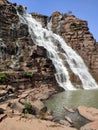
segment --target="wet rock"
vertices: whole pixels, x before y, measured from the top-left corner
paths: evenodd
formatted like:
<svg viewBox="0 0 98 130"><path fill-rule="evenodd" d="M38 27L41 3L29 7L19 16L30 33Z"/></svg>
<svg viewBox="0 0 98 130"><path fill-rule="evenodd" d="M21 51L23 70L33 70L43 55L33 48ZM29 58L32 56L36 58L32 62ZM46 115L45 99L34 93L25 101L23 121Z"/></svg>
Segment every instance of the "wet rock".
<svg viewBox="0 0 98 130"><path fill-rule="evenodd" d="M52 28L53 32L58 34L62 36L65 41L66 41L68 45L72 47L84 60L86 64L89 68L90 69L92 70L92 73L94 73L94 77L96 77L97 82L98 80L97 76L95 76L98 70L97 66L98 62L97 64L98 59L97 56L98 54L96 49L98 48L96 45L97 45L96 41L93 36L90 32L89 30L87 21L84 21L77 18L74 15L66 13L66 15L64 14L59 13L61 12L54 12L52 15Z"/></svg>
<svg viewBox="0 0 98 130"><path fill-rule="evenodd" d="M26 36L26 38L29 34L28 30L28 26L25 24L21 23L20 26L20 30L18 34L17 33L18 37L19 37L22 38L20 37Z"/></svg>
<svg viewBox="0 0 98 130"><path fill-rule="evenodd" d="M59 123L63 125L71 127L71 125L68 121L64 120L60 120Z"/></svg>
<svg viewBox="0 0 98 130"><path fill-rule="evenodd" d="M38 46L34 46L33 53L32 51L31 57L33 58L35 58L40 57L38 58L42 57L46 57L47 53L45 48Z"/></svg>
<svg viewBox="0 0 98 130"><path fill-rule="evenodd" d="M65 116L65 120L66 120L71 124L73 124L73 121L67 116Z"/></svg>
<svg viewBox="0 0 98 130"><path fill-rule="evenodd" d="M47 26L48 16L43 15L33 12L32 14L31 12L32 17L36 19L38 22L42 23L42 26L45 27Z"/></svg>
<svg viewBox="0 0 98 130"><path fill-rule="evenodd" d="M37 118L44 120L52 121L53 120L53 116L50 114L46 112L45 113L41 111L40 112L37 116Z"/></svg>
<svg viewBox="0 0 98 130"><path fill-rule="evenodd" d="M23 15L24 11L24 7L20 5L16 7L18 8L17 9L20 14ZM25 9L26 9L26 8L25 7Z"/></svg>
<svg viewBox="0 0 98 130"><path fill-rule="evenodd" d="M67 110L65 106L65 114L66 112L65 116L65 120L67 120L70 124L71 122L72 127L73 125L74 127L79 129L80 127L90 122L90 121L91 120L87 119L81 115L78 111L78 109L70 110L69 108L69 111L67 107Z"/></svg>

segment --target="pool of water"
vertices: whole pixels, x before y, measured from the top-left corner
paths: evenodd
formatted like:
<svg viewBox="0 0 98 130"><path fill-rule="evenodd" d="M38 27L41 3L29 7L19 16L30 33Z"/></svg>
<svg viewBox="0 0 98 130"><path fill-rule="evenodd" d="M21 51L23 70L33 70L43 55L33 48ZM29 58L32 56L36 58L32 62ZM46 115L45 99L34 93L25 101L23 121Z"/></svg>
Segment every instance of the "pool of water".
<svg viewBox="0 0 98 130"><path fill-rule="evenodd" d="M78 90L74 91L68 91L62 92L58 94L56 94L51 97L46 101L45 102L45 103L48 108L49 109L53 111L54 115L59 117L63 117L64 113L64 108L65 106L69 108L71 108L75 107L75 108L81 105L83 105L89 107L93 107L98 108L98 90Z"/></svg>

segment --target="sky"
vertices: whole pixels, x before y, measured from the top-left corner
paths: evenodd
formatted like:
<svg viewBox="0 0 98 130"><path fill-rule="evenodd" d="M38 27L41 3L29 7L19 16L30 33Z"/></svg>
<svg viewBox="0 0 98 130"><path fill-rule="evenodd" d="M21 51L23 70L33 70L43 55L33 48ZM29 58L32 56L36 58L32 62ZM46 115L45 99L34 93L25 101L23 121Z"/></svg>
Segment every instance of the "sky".
<svg viewBox="0 0 98 130"><path fill-rule="evenodd" d="M9 0L10 2L15 3L26 6L27 8L27 12L30 12L28 13L34 12L49 16L53 13L51 12L58 11L62 13L68 13L68 11L72 11L72 14L81 19L84 20L88 21L88 26L90 30L90 31L93 35L97 42L98 42L98 0Z"/></svg>

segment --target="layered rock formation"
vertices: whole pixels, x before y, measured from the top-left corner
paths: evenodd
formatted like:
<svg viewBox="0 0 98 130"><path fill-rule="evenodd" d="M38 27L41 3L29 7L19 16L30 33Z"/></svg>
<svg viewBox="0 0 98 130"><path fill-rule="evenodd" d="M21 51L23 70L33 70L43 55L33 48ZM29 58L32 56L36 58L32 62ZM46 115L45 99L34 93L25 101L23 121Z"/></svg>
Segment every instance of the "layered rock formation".
<svg viewBox="0 0 98 130"><path fill-rule="evenodd" d="M0 3L0 5L8 4L9 2L5 0L1 0Z"/></svg>
<svg viewBox="0 0 98 130"><path fill-rule="evenodd" d="M1 79L0 78L0 83L7 84L11 84L17 88L24 86L23 88L28 88L28 86L31 87L40 87L40 85L44 84L48 84L50 87L57 86L57 84L54 76L55 70L50 59L48 59L46 50L42 47L40 47L34 44L28 32L28 28L27 25L19 23L19 20L16 9L15 10L16 4L6 3L8 4L3 3L5 4L0 4L1 11L0 12L0 62L0 71L1 71L0 75ZM17 6L19 12L22 13L23 13L23 7L21 6ZM46 17L42 16L40 16L43 21L45 21Z"/></svg>
<svg viewBox="0 0 98 130"><path fill-rule="evenodd" d="M87 65L97 81L98 81L97 75L98 71L98 44L91 33L90 32L89 30L87 21L81 20L72 15L68 14L62 14L58 12L54 12L52 15L52 26L53 32L54 32L62 36L69 45L83 58L86 64Z"/></svg>
<svg viewBox="0 0 98 130"><path fill-rule="evenodd" d="M41 83L46 83L52 84L49 86L58 86L54 77L55 69L51 61L51 60L48 59L46 50L42 47L35 46L28 32L28 28L27 25L19 23L19 18L17 14L16 7L17 6L17 8L20 14L24 13L23 12L23 8L22 6L18 6L15 3L13 4L5 0L5 1L2 0L0 4L0 61L1 59L0 66L0 71L3 73L7 72L6 73L8 81L11 84L15 84L18 82L22 82L19 84L25 84L21 81L28 83L27 84L29 83L34 87L36 83L39 87ZM43 27L46 29L50 20L52 25L51 25L53 32L58 34L62 36L67 43L82 56L85 61L85 62L94 76L97 81L98 81L97 73L98 71L98 46L93 36L89 31L88 27L87 22L79 19L72 15L66 14L62 14L58 12L54 12L51 17L46 16L35 13L32 13L32 17L34 17L37 21L41 22ZM75 76L71 74L73 83L75 82L77 77L75 77ZM25 79L24 74L25 73L28 75L32 74L31 75L28 79ZM30 83L29 80L34 80ZM79 81L77 79L77 82L81 82Z"/></svg>
<svg viewBox="0 0 98 130"><path fill-rule="evenodd" d="M18 6L16 3L12 4L6 0L1 0L0 3L0 115L0 122L6 117L18 115L20 119L26 103L31 103L32 107L34 107L33 111L35 115L39 117L41 115L39 113L45 111L47 111L46 108L41 101L48 98L51 95L56 92L58 92L54 90L60 89L57 83L54 75L55 73L55 69L53 65L51 60L47 56L46 48L40 47L35 45L29 34L28 29L28 25L19 23L19 18L17 14L17 11L22 15L24 10L22 6ZM35 13L32 13L32 17L34 17L37 21L41 22L44 28L48 28L48 24L50 21L51 28L54 33L61 35L68 44L82 56L90 70L98 83L98 76L97 78L98 68L98 44L93 37L93 36L89 31L88 27L87 22L79 19L72 15L66 14L62 14L58 12L54 12L51 17L46 16ZM73 83L80 82L76 76L71 74L71 79ZM61 121L61 124L69 125L69 122L65 122ZM64 126L64 129L75 129L70 127L68 127ZM53 122L53 130L56 126ZM44 118L42 114L40 118ZM1 123L0 128L3 129ZM63 129L63 128L60 124L59 126ZM35 114L35 110L38 112ZM48 119L45 116L44 119ZM13 125L10 126L13 127Z"/></svg>
<svg viewBox="0 0 98 130"><path fill-rule="evenodd" d="M61 35L63 38L67 43L70 46L83 58L86 64L90 70L90 71L94 77L97 81L98 82L97 74L98 72L98 44L94 38L92 34L89 30L87 21L81 20L73 15L69 14L62 14L59 12L54 12L50 18L51 19L51 23L52 31L57 34ZM44 16L38 14L32 13L33 14L32 16L37 20L42 22L42 26L46 24L47 27L47 22L49 19L48 17L46 22L46 18L45 20ZM44 20L41 19L44 18ZM35 16L36 14L36 18Z"/></svg>

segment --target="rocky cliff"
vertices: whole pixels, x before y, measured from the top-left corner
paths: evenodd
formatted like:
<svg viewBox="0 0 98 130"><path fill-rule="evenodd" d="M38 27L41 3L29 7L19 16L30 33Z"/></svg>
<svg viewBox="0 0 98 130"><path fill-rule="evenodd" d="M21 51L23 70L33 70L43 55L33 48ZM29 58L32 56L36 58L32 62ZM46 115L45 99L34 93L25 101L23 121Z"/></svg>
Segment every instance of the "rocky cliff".
<svg viewBox="0 0 98 130"><path fill-rule="evenodd" d="M11 3L5 0L0 1L0 72L0 83L3 84L11 84L16 87L17 86L21 88L24 88L28 86L31 87L40 87L41 85L48 84L50 88L51 87L55 86L56 88L57 84L54 76L55 70L55 69L50 59L48 59L46 50L42 47L40 47L34 44L28 32L28 26L24 24L20 24L18 14L17 16L16 5L20 14L24 13L23 12L23 7L19 6L15 3ZM96 79L98 81L97 73L98 71L98 45L93 36L89 31L89 29L86 21L81 20L72 15L66 14L62 14L58 12L54 12L51 17L46 16L35 13L32 13L32 17L34 17L37 21L41 22L43 27L46 28L51 18L53 32L58 34L62 36L67 43L80 54ZM74 78L74 76L71 77Z"/></svg>
<svg viewBox="0 0 98 130"><path fill-rule="evenodd" d="M41 129L41 125L43 129L58 129L63 130L67 129L68 130L76 130L75 125L74 125L78 120L81 125L81 121L78 117L82 117L84 124L82 122L82 126L87 123L89 115L92 113L91 117L93 122L88 124L84 126L81 130L89 127L92 129L98 127L98 117L95 116L98 115L98 110L96 110L80 107L78 109L79 112L77 114L77 109L72 110L72 109L68 110L69 116L65 117L65 120L57 120L60 124L49 122L42 121L39 123L40 120L37 121L36 118L41 119L55 121L54 117L51 114L47 109L47 108L42 101L50 97L50 96L58 91L62 91L62 88L58 87L54 74L55 74L55 69L52 61L48 58L46 49L40 46L35 45L28 31L28 25L20 23L19 18L17 14L17 10L22 16L24 9L22 6L18 5L15 3L11 3L6 0L0 0L0 129L5 130L6 128L5 122L7 125L7 129L10 130L12 127L18 129L26 129L27 127L32 128L31 121L34 125L35 123L34 128ZM84 60L91 72L94 76L98 83L98 78L97 74L98 70L98 44L95 40L90 32L86 21L81 20L72 15L68 14L62 14L59 12L54 12L50 17L42 15L36 13L32 13L32 17L36 19L37 21L41 22L44 28L48 28L49 23L53 32L62 36L69 46L71 46L78 54L82 56ZM74 85L76 82L80 84L79 79L71 71L70 78ZM75 118L70 119L70 115ZM18 125L15 125L17 121ZM89 126L92 124L93 123L93 126ZM73 115L78 114L77 116ZM96 120L93 119L96 118ZM37 123L35 121L36 119Z"/></svg>
<svg viewBox="0 0 98 130"><path fill-rule="evenodd" d="M17 15L17 12L15 8L17 6L20 13L22 13L23 9L22 6L18 6L14 3L14 4L7 2L6 3L2 1L0 4L0 84L10 84L17 88L21 88L21 89L33 87L39 87L43 85L48 84L49 87L57 86L57 84L54 76L55 70L53 65L52 64L51 60L47 58L47 53L45 49L34 44L28 32L28 28L27 25L19 23L19 19ZM43 20L46 18L42 17L42 21Z"/></svg>
<svg viewBox="0 0 98 130"><path fill-rule="evenodd" d="M61 35L63 38L67 43L70 46L83 58L90 71L94 77L97 81L98 82L97 74L98 72L98 41L97 43L93 36L93 35L89 30L87 21L82 20L78 18L73 15L65 13L66 14L62 14L59 12L54 12L51 16L50 18L52 23L52 31L57 34ZM43 28L46 24L47 27L47 23L49 19L49 17L47 17L47 22L46 20L46 16L43 16L38 14L32 13L32 16L37 20L42 22Z"/></svg>
<svg viewBox="0 0 98 130"><path fill-rule="evenodd" d="M90 32L89 30L87 21L81 20L72 15L68 14L62 14L58 12L54 12L52 15L52 24L53 32L54 32L62 36L69 45L83 58L86 64L92 73L97 80L98 81L97 75L98 71L98 44L91 33Z"/></svg>

